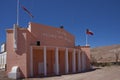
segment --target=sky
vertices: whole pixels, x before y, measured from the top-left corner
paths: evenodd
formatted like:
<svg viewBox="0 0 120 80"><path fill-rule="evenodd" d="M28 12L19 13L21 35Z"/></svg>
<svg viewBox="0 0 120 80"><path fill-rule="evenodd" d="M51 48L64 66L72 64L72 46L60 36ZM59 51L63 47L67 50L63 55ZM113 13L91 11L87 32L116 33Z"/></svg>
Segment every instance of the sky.
<svg viewBox="0 0 120 80"><path fill-rule="evenodd" d="M35 22L41 24L47 25L55 27L59 27L62 25L63 25L65 30L69 32L75 36L75 43L76 47L78 45L84 46L86 43L86 32L85 34L86 29L92 30L91 31L95 34L92 36L88 36L88 42L91 47L105 46L109 45L120 44L120 0L20 0L20 4L24 6L31 12L34 17L35 18L31 18L20 6L19 9L19 25L26 28L27 27L29 22ZM12 29L13 28L13 24L16 24L17 23L16 18L17 12L17 0L0 0L0 44L1 44L4 42L6 42L6 30L11 28Z"/></svg>

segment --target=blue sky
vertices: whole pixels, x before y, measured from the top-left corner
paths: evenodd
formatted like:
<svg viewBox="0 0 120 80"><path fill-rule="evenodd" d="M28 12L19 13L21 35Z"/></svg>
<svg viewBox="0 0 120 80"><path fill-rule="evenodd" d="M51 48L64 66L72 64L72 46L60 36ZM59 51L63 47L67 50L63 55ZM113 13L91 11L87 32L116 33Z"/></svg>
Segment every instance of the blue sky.
<svg viewBox="0 0 120 80"><path fill-rule="evenodd" d="M20 0L20 3L26 7L34 16L34 17L32 20L30 17L25 11L23 11L21 7L19 8L20 16L19 21L19 25L23 27L27 27L29 21L52 26L57 27L58 27L61 25L63 25L65 30L66 30L76 36L76 45L85 45L85 40L86 36L85 31L87 28L91 30L94 34L93 36L89 36L89 43L91 47L105 46L106 45L120 44L120 38L119 34L120 30L120 0ZM0 44L6 41L6 29L12 28L14 23L15 25L16 23L16 10L17 0L1 0L0 5Z"/></svg>

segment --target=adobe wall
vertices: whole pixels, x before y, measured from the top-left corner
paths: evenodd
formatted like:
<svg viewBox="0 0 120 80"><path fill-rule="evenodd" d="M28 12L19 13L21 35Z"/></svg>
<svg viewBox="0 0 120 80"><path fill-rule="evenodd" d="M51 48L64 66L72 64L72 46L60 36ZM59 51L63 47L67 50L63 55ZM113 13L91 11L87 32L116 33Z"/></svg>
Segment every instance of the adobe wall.
<svg viewBox="0 0 120 80"><path fill-rule="evenodd" d="M17 38L18 42L17 40L17 50L15 50L13 46L14 46L13 43L14 45L13 34L13 30L7 30L7 41L6 39L7 47L7 72L10 72L13 66L19 66L20 68L21 73L21 77L26 77L27 75L27 69L26 71L27 65L26 59L27 57L27 48L26 50L27 46L26 42L27 44L26 38L27 40L26 35L26 30L25 29L21 30L23 29L19 30L18 28L17 33L20 33L16 35L19 36Z"/></svg>
<svg viewBox="0 0 120 80"><path fill-rule="evenodd" d="M26 42L27 40L26 46L27 44L27 51L26 49L27 53L27 60L26 58L27 62L27 76L30 77L31 77L30 74L31 74L30 71L31 71L30 66L30 55L31 51L30 53L31 49L31 46L36 45L36 39L28 30L26 31L27 35Z"/></svg>
<svg viewBox="0 0 120 80"><path fill-rule="evenodd" d="M44 45L47 46L52 46L67 47L74 47L75 43L75 39L74 36L63 29L59 28L51 27L52 26L47 26L39 24L34 23L30 23L29 26L28 30L35 36L38 41L40 41L40 43L43 47Z"/></svg>
<svg viewBox="0 0 120 80"><path fill-rule="evenodd" d="M82 53L85 53L87 62L86 61L87 65L87 69L89 70L91 66L90 63L90 59L91 61L90 56L90 46L77 46L74 48L78 49L82 49L80 50L84 52Z"/></svg>

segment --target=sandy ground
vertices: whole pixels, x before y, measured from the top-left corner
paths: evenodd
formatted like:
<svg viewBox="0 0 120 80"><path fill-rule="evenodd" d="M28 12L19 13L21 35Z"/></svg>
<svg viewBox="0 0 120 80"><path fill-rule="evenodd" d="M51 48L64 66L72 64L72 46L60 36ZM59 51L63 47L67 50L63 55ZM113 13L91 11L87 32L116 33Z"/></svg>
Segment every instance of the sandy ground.
<svg viewBox="0 0 120 80"><path fill-rule="evenodd" d="M53 77L39 78L34 78L22 79L25 80L120 80L120 66L109 66L111 67L106 67L98 68L95 70L88 72L75 74L71 74L58 76ZM9 79L5 76L5 72L4 71L0 71L0 80L11 80Z"/></svg>
<svg viewBox="0 0 120 80"><path fill-rule="evenodd" d="M13 79L8 79L8 78L5 71L4 70L0 70L0 80L11 80Z"/></svg>
<svg viewBox="0 0 120 80"><path fill-rule="evenodd" d="M53 77L44 78L40 78L26 79L24 80L120 80L120 66L110 66L112 67L107 67L99 68L93 71L83 73L73 74L64 75Z"/></svg>

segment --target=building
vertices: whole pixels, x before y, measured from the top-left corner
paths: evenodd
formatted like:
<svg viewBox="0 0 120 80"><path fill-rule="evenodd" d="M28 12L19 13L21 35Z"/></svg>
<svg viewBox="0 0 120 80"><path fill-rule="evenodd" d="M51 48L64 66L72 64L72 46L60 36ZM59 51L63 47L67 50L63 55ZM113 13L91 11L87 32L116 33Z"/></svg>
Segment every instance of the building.
<svg viewBox="0 0 120 80"><path fill-rule="evenodd" d="M3 43L1 45L1 51L0 52L2 53L6 51L6 45L7 44Z"/></svg>
<svg viewBox="0 0 120 80"><path fill-rule="evenodd" d="M20 78L28 77L32 77L49 76L65 74L74 73L90 70L90 47L88 46L75 46L75 37L71 34L62 28L57 28L53 27L30 22L28 26L28 28L21 28L16 25L15 24L13 29L8 29L7 32L7 70L8 76L11 78L15 76L12 76L18 74Z"/></svg>
<svg viewBox="0 0 120 80"><path fill-rule="evenodd" d="M6 53L7 55L6 48L6 44L4 43L2 43L1 46L0 59L0 69L5 69L6 63Z"/></svg>

